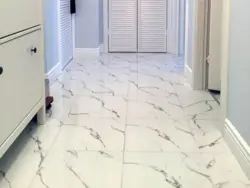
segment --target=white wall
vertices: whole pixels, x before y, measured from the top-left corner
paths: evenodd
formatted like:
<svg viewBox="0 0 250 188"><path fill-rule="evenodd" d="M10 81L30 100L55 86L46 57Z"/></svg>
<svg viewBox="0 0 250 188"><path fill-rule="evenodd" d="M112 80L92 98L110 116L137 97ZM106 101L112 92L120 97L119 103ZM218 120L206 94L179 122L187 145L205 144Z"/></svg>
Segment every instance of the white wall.
<svg viewBox="0 0 250 188"><path fill-rule="evenodd" d="M100 24L100 5L99 7L100 0L76 0L76 14L75 18L76 26L76 38L75 45L76 43L76 48L98 48L100 43L100 27L102 27Z"/></svg>
<svg viewBox="0 0 250 188"><path fill-rule="evenodd" d="M57 25L58 19L58 13L57 11L58 1L54 0L53 1L49 0L45 0L43 1L44 11L44 31L45 43L44 41L45 49L45 70L47 74L56 64L57 64L59 60L58 53L58 23Z"/></svg>
<svg viewBox="0 0 250 188"><path fill-rule="evenodd" d="M229 67L228 100L228 118L248 144L250 144L250 13L249 9L250 5L250 0L231 0L231 11L230 42L230 48Z"/></svg>

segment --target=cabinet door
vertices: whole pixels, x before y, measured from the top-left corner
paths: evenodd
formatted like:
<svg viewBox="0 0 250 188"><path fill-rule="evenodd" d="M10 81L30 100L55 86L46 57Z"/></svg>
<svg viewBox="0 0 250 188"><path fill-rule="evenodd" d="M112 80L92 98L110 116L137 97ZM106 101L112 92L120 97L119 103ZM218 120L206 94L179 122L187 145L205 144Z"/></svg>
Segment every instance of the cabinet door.
<svg viewBox="0 0 250 188"><path fill-rule="evenodd" d="M138 0L138 52L166 52L167 50L167 45L166 47L167 40L166 36L167 24L167 7L166 0Z"/></svg>
<svg viewBox="0 0 250 188"><path fill-rule="evenodd" d="M26 35L8 42L0 45L0 66L3 70L2 74L0 74L0 146L5 141L32 109L41 99L43 95L43 91L42 87L44 74L43 72L41 41L41 31L39 30ZM37 52L32 52L31 49L37 47Z"/></svg>
<svg viewBox="0 0 250 188"><path fill-rule="evenodd" d="M112 52L136 52L137 50L137 0L110 0L109 3L109 51Z"/></svg>
<svg viewBox="0 0 250 188"><path fill-rule="evenodd" d="M41 24L42 18L41 20L42 1L40 0L2 0L0 4L0 27L1 25L0 34L0 38L26 29L37 25Z"/></svg>

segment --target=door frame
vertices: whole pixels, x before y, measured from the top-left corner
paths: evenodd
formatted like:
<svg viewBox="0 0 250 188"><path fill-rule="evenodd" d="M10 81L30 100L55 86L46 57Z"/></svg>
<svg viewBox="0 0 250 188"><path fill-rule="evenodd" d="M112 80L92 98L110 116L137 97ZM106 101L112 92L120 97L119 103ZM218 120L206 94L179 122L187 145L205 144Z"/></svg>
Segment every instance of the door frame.
<svg viewBox="0 0 250 188"><path fill-rule="evenodd" d="M180 2L184 1L186 0L166 0L167 2L167 30L166 32L167 36L167 53L169 53L175 55L179 55L180 53L180 34L182 27L180 27L181 22L180 19L180 10L184 10L183 6L185 6L185 4ZM104 46L103 52L109 53L109 4L109 0L103 0L103 40L103 48Z"/></svg>
<svg viewBox="0 0 250 188"><path fill-rule="evenodd" d="M222 57L221 60L221 102L220 100L221 106L222 114L223 126L225 123L225 121L227 117L228 111L228 86L229 78L228 80L229 74L229 66L230 46L230 17L231 11L231 0L223 0L223 3L222 8L223 6L222 15L222 36L221 43L222 41L221 50Z"/></svg>
<svg viewBox="0 0 250 188"><path fill-rule="evenodd" d="M206 90L206 59L207 37L208 34L207 29L208 22L207 21L208 2L204 4L204 1L200 0L195 0L194 17L195 24L194 30L193 47L193 51L192 53L194 58L192 61L192 68L191 72L186 71L186 75L192 76L190 80L189 78L189 83L193 89L198 90ZM227 109L228 103L227 105L228 91L228 78L229 58L230 22L230 0L223 0L222 5L223 9L222 10L222 26L221 51L221 102L220 100L222 114L221 119L222 121L220 129L223 135L224 133L224 128L225 122L227 115ZM188 36L188 32L186 32L186 37ZM187 21L190 18L186 17Z"/></svg>
<svg viewBox="0 0 250 188"><path fill-rule="evenodd" d="M190 4L189 5L187 0L186 2L188 9L186 13L186 34L185 32L186 43L185 50L187 54L189 32L188 33L189 22L192 21L193 23L192 54L192 67L188 67L188 59L185 58L185 73L190 85L191 85L193 89L199 90L203 90L206 89L206 70L207 48L207 40L208 34L207 30L208 24L208 1L198 0L193 0L193 20L190 20L189 14Z"/></svg>
<svg viewBox="0 0 250 188"><path fill-rule="evenodd" d="M61 46L62 42L61 41L61 33L60 18L61 20L60 12L61 14L60 7L60 0L57 0L57 20L58 36L58 60L60 64L61 68L61 69L65 69L64 68L62 64ZM73 58L75 58L75 14L71 14L72 24L72 46L73 54Z"/></svg>

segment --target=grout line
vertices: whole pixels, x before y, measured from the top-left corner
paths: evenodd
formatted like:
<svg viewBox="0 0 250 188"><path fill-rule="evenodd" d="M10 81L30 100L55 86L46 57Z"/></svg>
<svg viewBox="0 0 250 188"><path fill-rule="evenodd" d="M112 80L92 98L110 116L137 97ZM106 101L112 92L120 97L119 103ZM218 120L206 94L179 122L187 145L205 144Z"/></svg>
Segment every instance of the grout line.
<svg viewBox="0 0 250 188"><path fill-rule="evenodd" d="M138 57L138 53L137 56L137 74L136 76L137 80L136 82L139 86L139 68ZM138 94L139 90L135 90L137 91L136 94L136 102L138 102Z"/></svg>
<svg viewBox="0 0 250 188"><path fill-rule="evenodd" d="M123 150L122 165L121 180L121 188L123 187L124 177L124 161L125 157L126 145L126 141L127 129L127 125L126 127L128 120L127 122L128 116L128 110L129 102L127 102L126 109L125 125L125 129L124 132L125 130L124 141ZM128 83L127 98L128 96L130 91L129 82ZM138 79L138 60L137 63L137 74L136 72L137 76L137 81Z"/></svg>
<svg viewBox="0 0 250 188"><path fill-rule="evenodd" d="M123 180L124 176L124 163L125 155L126 145L126 141L127 127L126 125L127 121L127 115L126 113L125 128L124 142L123 149L122 164L121 180L121 188L123 187L123 181L124 179ZM128 103L126 108L128 109Z"/></svg>

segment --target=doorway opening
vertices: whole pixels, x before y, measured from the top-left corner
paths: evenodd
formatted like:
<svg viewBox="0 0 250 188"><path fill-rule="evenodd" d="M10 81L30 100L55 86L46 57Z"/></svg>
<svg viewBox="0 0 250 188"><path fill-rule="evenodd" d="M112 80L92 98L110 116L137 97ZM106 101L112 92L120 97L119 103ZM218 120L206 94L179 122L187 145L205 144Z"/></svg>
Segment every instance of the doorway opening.
<svg viewBox="0 0 250 188"><path fill-rule="evenodd" d="M185 0L157 0L153 2L145 0L125 0L121 3L114 0L104 0L103 5L103 24L104 52L161 52L176 55L184 55L185 29Z"/></svg>

